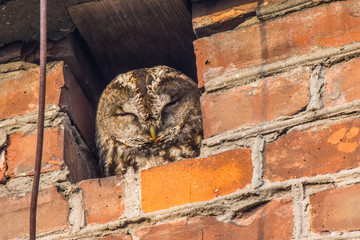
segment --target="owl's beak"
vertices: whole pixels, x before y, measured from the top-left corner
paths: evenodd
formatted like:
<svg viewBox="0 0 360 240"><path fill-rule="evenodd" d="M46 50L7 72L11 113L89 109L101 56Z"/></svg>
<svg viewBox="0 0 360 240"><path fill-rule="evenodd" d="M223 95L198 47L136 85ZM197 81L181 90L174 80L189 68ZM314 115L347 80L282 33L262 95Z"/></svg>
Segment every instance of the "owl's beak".
<svg viewBox="0 0 360 240"><path fill-rule="evenodd" d="M150 134L154 141L156 141L157 137L156 130L154 126L152 125L151 125L149 130L150 132Z"/></svg>

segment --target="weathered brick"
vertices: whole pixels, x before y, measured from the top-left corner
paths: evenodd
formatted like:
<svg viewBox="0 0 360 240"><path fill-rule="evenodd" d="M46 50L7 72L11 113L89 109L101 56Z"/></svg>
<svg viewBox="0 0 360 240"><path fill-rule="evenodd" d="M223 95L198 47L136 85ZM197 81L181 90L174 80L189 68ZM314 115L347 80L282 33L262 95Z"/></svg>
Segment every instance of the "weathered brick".
<svg viewBox="0 0 360 240"><path fill-rule="evenodd" d="M324 106L329 106L336 105L360 99L360 69L359 67L360 63L360 59L356 58L348 61L337 64L328 69L325 73L326 85L325 91L323 93L323 98Z"/></svg>
<svg viewBox="0 0 360 240"><path fill-rule="evenodd" d="M22 133L16 133L9 136L9 145L7 149L7 156L6 156L8 168L6 175L9 177L15 177L33 174L35 160L36 148L37 137L37 133L26 135ZM65 160L63 159L64 143L64 130L57 128L44 129L44 140L42 160L42 172L52 171L61 169L61 163Z"/></svg>
<svg viewBox="0 0 360 240"><path fill-rule="evenodd" d="M101 176L98 171L98 161L94 159L89 149L81 143L76 140L69 131L65 131L64 136L64 158L66 165L70 171L70 181L74 182L78 182L85 179L94 178Z"/></svg>
<svg viewBox="0 0 360 240"><path fill-rule="evenodd" d="M87 144L93 148L95 147L94 140L95 112L71 72L63 62L54 62L47 65L46 101L46 104L54 104L58 105L68 112L71 117L74 121ZM39 83L39 67L32 67L32 68L5 73L0 74L0 88L4 92L0 96L0 119L10 118L15 116L24 114L37 109L38 105Z"/></svg>
<svg viewBox="0 0 360 240"><path fill-rule="evenodd" d="M86 218L86 222L88 225L99 224L117 220L124 212L124 206L123 201L124 193L123 176L115 176L111 177L98 179L92 179L81 181L79 185L83 192L83 198L85 210Z"/></svg>
<svg viewBox="0 0 360 240"><path fill-rule="evenodd" d="M142 208L144 212L149 212L194 202L204 201L229 194L243 188L251 182L252 174L252 166L250 149L239 149L226 152L206 158L198 159L190 159L157 167L141 172Z"/></svg>
<svg viewBox="0 0 360 240"><path fill-rule="evenodd" d="M3 92L0 96L0 119L9 118L18 115L24 114L30 111L37 109L39 95L39 67L35 67L23 70L0 74L0 88ZM52 70L48 72L47 76L46 95L46 104L55 103L55 104L59 102L61 92L61 88L64 84L61 68L62 68L62 64L58 64L53 66Z"/></svg>
<svg viewBox="0 0 360 240"><path fill-rule="evenodd" d="M24 197L19 198L17 197L12 197L0 198L0 239L11 239L16 237L21 238L25 237L29 230L29 212L31 195L29 194ZM68 217L69 211L67 202L63 196L58 193L55 187L46 189L39 192L37 215L37 233L58 230L69 227Z"/></svg>
<svg viewBox="0 0 360 240"><path fill-rule="evenodd" d="M64 61L65 65L69 66L69 67L77 80L86 93L93 106L95 107L102 90L105 87L106 81L97 81L102 78L102 77L96 65L92 62L92 58L84 45L84 40L80 37L78 33L75 32L70 34L58 41L47 41L47 62L60 61ZM40 57L39 42L31 42L27 43L19 42L14 42L0 47L0 63L7 63L22 60L29 63L40 63Z"/></svg>
<svg viewBox="0 0 360 240"><path fill-rule="evenodd" d="M251 209L243 214L240 218L234 219L234 222L238 225L242 226L242 233L244 237L239 239L292 239L291 237L293 226L293 217L292 198L279 198L273 200L270 202L261 206Z"/></svg>
<svg viewBox="0 0 360 240"><path fill-rule="evenodd" d="M292 115L298 112L308 104L309 94L309 82L308 80L310 72L308 68L301 68L288 73L266 78L252 84L224 91L225 92L208 94L201 97L201 104L203 117L204 137L207 138L229 130L233 130L241 127L254 125L263 122L271 120L283 115L287 116Z"/></svg>
<svg viewBox="0 0 360 240"><path fill-rule="evenodd" d="M359 119L352 119L340 123L336 123L332 125L324 125L311 128L307 130L292 132L282 136L276 141L265 146L264 157L264 177L271 181L281 181L289 179L314 176L320 174L331 173L346 169L354 168L360 166L360 148L358 147L360 142L360 123Z"/></svg>
<svg viewBox="0 0 360 240"><path fill-rule="evenodd" d="M6 176L7 164L5 156L5 150L0 150L0 183L2 183L6 181Z"/></svg>
<svg viewBox="0 0 360 240"><path fill-rule="evenodd" d="M61 99L59 100L59 104L62 108L68 112L71 118L72 118L84 140L90 148L95 149L95 111L91 106L88 100L84 94L81 88L67 66L64 66L62 62L61 63L63 67L62 69L63 77L66 81L61 93Z"/></svg>
<svg viewBox="0 0 360 240"><path fill-rule="evenodd" d="M99 81L102 77L97 66L92 61L92 57L86 48L82 38L76 33L72 33L60 40L52 42L48 41L47 58L47 62L58 61L63 61L69 68L86 94L93 106L96 106L97 102L102 90L106 87L106 81ZM39 43L32 43L23 48L22 53L22 59L36 63L40 63L40 58Z"/></svg>
<svg viewBox="0 0 360 240"><path fill-rule="evenodd" d="M88 239L91 240L132 240L132 236L128 235L123 235L119 234L121 235L114 234L116 235L110 235L103 237L99 237Z"/></svg>
<svg viewBox="0 0 360 240"><path fill-rule="evenodd" d="M307 9L244 28L213 35L210 37L199 39L194 42L195 50L197 57L197 65L199 84L201 86L210 79L218 76L249 67L258 66L283 60L295 55L303 55L308 54L318 49L340 46L360 40L360 17L359 2L356 0L349 0L347 1L338 1Z"/></svg>
<svg viewBox="0 0 360 240"><path fill-rule="evenodd" d="M293 219L291 199L276 199L269 203L244 214L242 218L231 221L226 223L218 221L215 217L197 217L189 219L184 219L176 222L163 224L144 228L137 231L134 234L138 239L143 240L187 239L196 240L206 239L207 240L230 240L247 239L251 240L262 239L291 239Z"/></svg>
<svg viewBox="0 0 360 240"><path fill-rule="evenodd" d="M320 233L326 233L334 231L347 232L360 230L360 200L359 196L360 192L360 185L358 184L353 186L342 188L337 188L321 192L314 195L310 196L311 213L311 228L313 232Z"/></svg>
<svg viewBox="0 0 360 240"><path fill-rule="evenodd" d="M5 63L13 61L19 61L21 58L21 50L23 46L23 43L21 42L15 42L6 45L0 48L0 63Z"/></svg>
<svg viewBox="0 0 360 240"><path fill-rule="evenodd" d="M98 176L96 170L97 163L93 159L90 152L86 148L77 145L78 144L67 130L61 128L55 127L53 128L46 128L44 131L44 140L42 160L42 167L41 172L53 171L62 169L62 164L64 163L69 167L71 181L75 182L86 179ZM36 151L37 137L37 133L34 133L26 135L20 132L9 136L6 158L5 170L7 166L6 177L11 178L28 175L33 175Z"/></svg>
<svg viewBox="0 0 360 240"><path fill-rule="evenodd" d="M219 1L215 2L207 1L192 2L192 17L193 27L195 32L198 37L202 37L211 35L218 32L225 31L229 30L234 28L249 17L255 15L255 11L258 6L258 1L253 1L244 3L244 0L227 0L223 1Z"/></svg>

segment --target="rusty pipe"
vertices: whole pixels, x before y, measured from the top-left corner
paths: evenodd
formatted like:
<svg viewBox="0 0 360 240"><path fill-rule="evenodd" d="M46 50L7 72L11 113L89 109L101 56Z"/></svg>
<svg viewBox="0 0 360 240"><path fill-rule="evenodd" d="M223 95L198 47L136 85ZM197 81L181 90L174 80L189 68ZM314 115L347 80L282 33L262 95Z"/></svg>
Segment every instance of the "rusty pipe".
<svg viewBox="0 0 360 240"><path fill-rule="evenodd" d="M30 227L29 231L30 240L36 240L36 216L38 196L39 185L41 168L42 152L43 148L44 124L45 101L46 77L46 62L47 40L47 0L40 0L40 69L39 104L38 111L37 136L36 157L35 162L33 183L32 190L30 210Z"/></svg>

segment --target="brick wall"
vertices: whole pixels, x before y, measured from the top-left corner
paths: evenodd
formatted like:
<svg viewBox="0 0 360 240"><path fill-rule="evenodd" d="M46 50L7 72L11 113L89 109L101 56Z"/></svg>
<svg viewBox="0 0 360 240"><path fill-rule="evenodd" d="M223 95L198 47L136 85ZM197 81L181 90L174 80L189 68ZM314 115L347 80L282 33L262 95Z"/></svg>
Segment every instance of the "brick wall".
<svg viewBox="0 0 360 240"><path fill-rule="evenodd" d="M254 1L234 1L197 1L192 3L194 30L198 37L194 42L197 64L199 86L205 89L201 101L205 137L200 156L135 173L131 170L124 176L97 178L95 154L93 146L93 131L94 107L84 92L78 69L68 69L67 61L48 63L48 85L45 130L45 143L38 213L38 239L142 239L356 239L360 238L360 156L360 123L358 115L360 109L360 2L356 0L339 1L323 0L286 1L282 0ZM35 145L38 66L25 62L19 62L10 53L0 68L0 101L0 235L2 239L26 238L28 230L28 213Z"/></svg>

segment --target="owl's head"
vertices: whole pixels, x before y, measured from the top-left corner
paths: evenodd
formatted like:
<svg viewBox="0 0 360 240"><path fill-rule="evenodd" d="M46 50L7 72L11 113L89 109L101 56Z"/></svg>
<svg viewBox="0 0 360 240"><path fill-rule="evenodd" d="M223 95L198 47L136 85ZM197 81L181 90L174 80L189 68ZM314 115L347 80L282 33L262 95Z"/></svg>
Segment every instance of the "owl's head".
<svg viewBox="0 0 360 240"><path fill-rule="evenodd" d="M98 141L100 146L106 142L115 142L124 149L131 152L140 151L149 151L155 154L179 142L192 137L191 135L201 133L201 123L200 104L199 102L200 92L195 82L185 75L178 71L169 67L163 66L158 66L153 68L145 68L131 71L120 75L113 80L104 91L99 102L97 117L97 127ZM200 130L193 130L197 128Z"/></svg>

